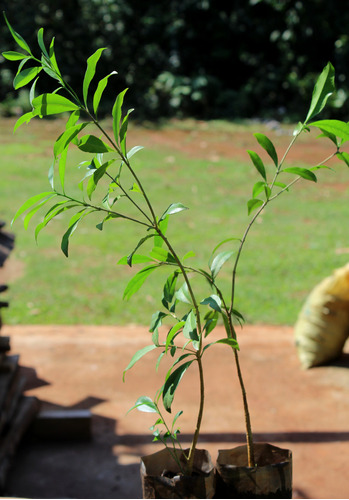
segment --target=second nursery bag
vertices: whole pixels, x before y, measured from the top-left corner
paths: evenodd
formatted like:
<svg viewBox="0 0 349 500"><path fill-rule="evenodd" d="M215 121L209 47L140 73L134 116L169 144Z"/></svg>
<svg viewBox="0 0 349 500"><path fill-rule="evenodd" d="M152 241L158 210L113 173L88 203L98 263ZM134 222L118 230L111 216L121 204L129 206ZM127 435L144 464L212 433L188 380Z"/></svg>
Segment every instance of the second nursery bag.
<svg viewBox="0 0 349 500"><path fill-rule="evenodd" d="M347 265L334 271L332 275L326 278L315 287L309 295L300 312L294 331L297 350L299 358L303 368L308 368L319 365L325 364L339 357L343 349L345 343L349 335L349 262Z"/></svg>

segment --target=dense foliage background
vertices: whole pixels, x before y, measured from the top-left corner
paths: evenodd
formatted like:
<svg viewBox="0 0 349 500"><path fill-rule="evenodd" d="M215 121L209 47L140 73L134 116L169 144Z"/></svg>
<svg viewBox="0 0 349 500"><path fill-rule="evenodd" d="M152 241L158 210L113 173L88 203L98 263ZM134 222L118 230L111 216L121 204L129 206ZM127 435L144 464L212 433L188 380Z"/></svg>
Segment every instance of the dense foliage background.
<svg viewBox="0 0 349 500"><path fill-rule="evenodd" d="M84 60L99 47L107 47L98 70L100 78L115 69L119 74L110 86L110 99L125 85L130 87L127 104L136 108L136 117L152 119L169 116L192 116L203 119L220 118L234 119L252 117L286 119L291 120L302 113L307 105L316 75L330 60L336 69L338 91L331 107L345 106L335 112L337 118L345 118L348 112L349 11L346 0L327 2L320 0L167 0L146 2L142 0L52 0L44 2L39 0L2 0L2 7L10 22L32 47L36 46L35 33L40 26L44 27L48 42L55 34L57 51L62 73L71 75L73 87L80 81L85 68ZM11 83L16 65L1 59L0 70L0 92L1 110L3 114L20 112L28 105L24 90L16 102ZM15 50L14 43L3 20L0 25L1 50Z"/></svg>

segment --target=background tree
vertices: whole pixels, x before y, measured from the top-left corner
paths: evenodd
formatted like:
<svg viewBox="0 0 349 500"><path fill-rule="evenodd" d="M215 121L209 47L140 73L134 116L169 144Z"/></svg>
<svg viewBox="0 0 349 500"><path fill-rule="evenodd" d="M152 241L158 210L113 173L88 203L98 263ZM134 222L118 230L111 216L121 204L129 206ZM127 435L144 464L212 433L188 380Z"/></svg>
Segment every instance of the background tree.
<svg viewBox="0 0 349 500"><path fill-rule="evenodd" d="M61 64L63 73L70 75L72 86L76 83L84 70L84 57L100 47L107 47L98 76L101 77L116 69L123 77L116 77L110 96L126 85L130 87L128 97L129 105L135 108L138 119L190 115L202 119L276 116L280 119L292 119L304 108L315 76L329 60L336 66L338 93L331 106L336 108L344 103L339 118L348 114L346 102L349 89L346 72L349 49L347 30L349 15L346 0L337 0L336 4L315 0L235 0L228 2L221 0L175 0L148 2L137 0L55 0L47 1L3 0L2 6L12 24L31 44L33 36L33 28L43 26L49 39L55 33L57 38L58 56L63 52L65 57ZM25 107L26 98L15 101L11 82L13 77L11 65L3 60L0 69L0 96L3 114ZM4 22L0 26L1 50L11 50L13 46Z"/></svg>

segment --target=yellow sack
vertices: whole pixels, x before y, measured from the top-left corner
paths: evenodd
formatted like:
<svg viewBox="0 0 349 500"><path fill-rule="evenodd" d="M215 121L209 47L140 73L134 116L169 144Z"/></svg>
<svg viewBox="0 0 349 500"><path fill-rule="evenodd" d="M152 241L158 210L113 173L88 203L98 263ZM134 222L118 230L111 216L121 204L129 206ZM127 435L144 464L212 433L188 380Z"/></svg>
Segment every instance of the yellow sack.
<svg viewBox="0 0 349 500"><path fill-rule="evenodd" d="M334 271L332 275L326 278L315 287L311 292L301 310L296 324L294 329L295 341L299 357L302 367L306 369L315 366L325 364L339 357L346 341L349 336L349 262L347 265Z"/></svg>

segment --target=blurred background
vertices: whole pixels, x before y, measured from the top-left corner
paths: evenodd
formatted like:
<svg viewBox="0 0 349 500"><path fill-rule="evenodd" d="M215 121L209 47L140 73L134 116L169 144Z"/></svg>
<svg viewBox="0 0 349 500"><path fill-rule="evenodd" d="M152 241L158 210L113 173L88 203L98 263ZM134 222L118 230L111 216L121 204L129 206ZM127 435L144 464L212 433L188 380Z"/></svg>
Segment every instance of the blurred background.
<svg viewBox="0 0 349 500"><path fill-rule="evenodd" d="M115 69L120 74L110 92L110 100L114 100L115 90L131 87L128 98L130 106L136 108L135 118L142 120L157 120L162 117L179 117L190 116L200 119L272 118L282 121L297 119L307 106L315 77L329 61L336 67L338 91L329 108L328 115L334 110L338 119L347 116L349 84L346 71L349 52L349 13L346 0L338 0L334 3L321 0L296 1L292 0L174 0L146 2L141 0L52 0L48 1L2 0L1 4L10 22L31 46L37 46L35 39L37 28L44 27L47 41L55 35L57 55L63 75L69 75L72 86L80 85L87 57L100 47L106 47L97 75L99 79ZM24 89L16 99L11 84L16 65L0 59L0 113L5 116L26 111L28 100ZM16 50L5 23L0 22L1 50Z"/></svg>

